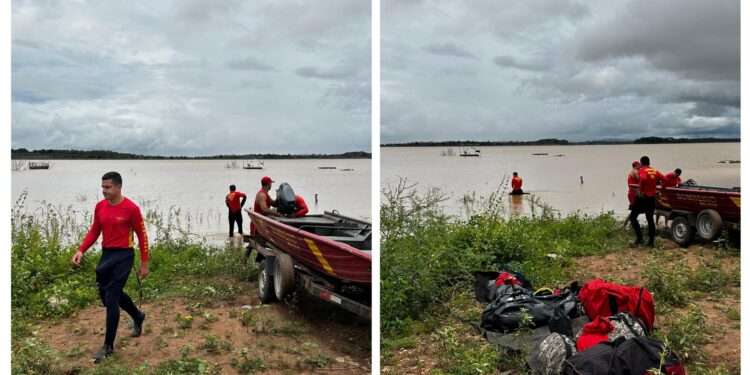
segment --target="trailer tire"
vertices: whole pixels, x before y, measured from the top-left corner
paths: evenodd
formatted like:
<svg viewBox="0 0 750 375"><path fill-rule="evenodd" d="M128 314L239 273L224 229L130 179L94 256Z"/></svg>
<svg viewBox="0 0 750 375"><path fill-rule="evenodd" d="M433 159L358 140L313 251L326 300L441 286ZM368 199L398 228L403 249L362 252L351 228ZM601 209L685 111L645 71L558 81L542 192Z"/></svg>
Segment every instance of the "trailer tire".
<svg viewBox="0 0 750 375"><path fill-rule="evenodd" d="M272 274L268 272L266 265L270 258L263 258L259 264L260 271L258 278L258 295L261 302L265 304L273 302L276 299L273 288L274 282L273 280L274 278Z"/></svg>
<svg viewBox="0 0 750 375"><path fill-rule="evenodd" d="M689 222L687 217L683 216L673 217L671 224L670 229L673 240L682 247L686 247L689 246L693 239L695 233L695 229Z"/></svg>
<svg viewBox="0 0 750 375"><path fill-rule="evenodd" d="M703 239L709 241L716 239L721 232L722 226L722 220L720 214L716 211L712 209L705 209L699 213L696 219L696 223L697 234Z"/></svg>
<svg viewBox="0 0 750 375"><path fill-rule="evenodd" d="M294 267L292 258L288 255L280 252L276 257L274 268L274 273L273 288L275 296L278 300L283 300L287 295L293 291L294 287Z"/></svg>

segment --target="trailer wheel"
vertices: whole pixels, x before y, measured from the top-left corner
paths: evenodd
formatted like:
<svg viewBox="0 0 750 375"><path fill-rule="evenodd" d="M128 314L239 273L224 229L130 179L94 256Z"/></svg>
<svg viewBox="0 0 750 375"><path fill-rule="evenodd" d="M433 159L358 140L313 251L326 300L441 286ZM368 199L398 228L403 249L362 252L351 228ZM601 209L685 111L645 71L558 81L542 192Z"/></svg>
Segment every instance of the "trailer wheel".
<svg viewBox="0 0 750 375"><path fill-rule="evenodd" d="M672 219L671 226L670 228L673 239L676 243L683 247L686 247L692 242L695 230L690 224L687 218L683 216L679 216Z"/></svg>
<svg viewBox="0 0 750 375"><path fill-rule="evenodd" d="M268 258L264 258L259 264L260 270L258 278L258 295L262 303L269 303L275 301L275 296L273 287L274 283L274 278L272 274L268 272L267 262L270 260Z"/></svg>
<svg viewBox="0 0 750 375"><path fill-rule="evenodd" d="M696 219L696 226L698 235L703 239L710 241L716 239L721 232L722 224L722 219L718 212L712 209L705 209L699 213Z"/></svg>
<svg viewBox="0 0 750 375"><path fill-rule="evenodd" d="M273 285L275 296L278 300L283 300L287 295L293 291L294 287L294 271L293 260L288 254L281 253L276 256L274 268L274 276Z"/></svg>

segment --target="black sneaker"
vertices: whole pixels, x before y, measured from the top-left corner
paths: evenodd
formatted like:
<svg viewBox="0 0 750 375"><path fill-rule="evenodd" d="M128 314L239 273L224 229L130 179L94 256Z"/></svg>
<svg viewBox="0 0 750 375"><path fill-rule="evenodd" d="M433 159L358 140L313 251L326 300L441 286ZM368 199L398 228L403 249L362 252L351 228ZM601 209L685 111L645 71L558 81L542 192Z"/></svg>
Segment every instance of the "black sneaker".
<svg viewBox="0 0 750 375"><path fill-rule="evenodd" d="M113 347L108 345L104 345L101 349L94 354L93 358L94 364L98 364L104 361L105 359L113 354Z"/></svg>
<svg viewBox="0 0 750 375"><path fill-rule="evenodd" d="M630 243L629 245L631 248L635 248L639 247L643 244L642 240L637 240L635 241Z"/></svg>
<svg viewBox="0 0 750 375"><path fill-rule="evenodd" d="M141 315L139 319L134 319L133 322L133 327L131 335L131 337L137 337L141 336L143 325L146 315L144 312L141 312Z"/></svg>

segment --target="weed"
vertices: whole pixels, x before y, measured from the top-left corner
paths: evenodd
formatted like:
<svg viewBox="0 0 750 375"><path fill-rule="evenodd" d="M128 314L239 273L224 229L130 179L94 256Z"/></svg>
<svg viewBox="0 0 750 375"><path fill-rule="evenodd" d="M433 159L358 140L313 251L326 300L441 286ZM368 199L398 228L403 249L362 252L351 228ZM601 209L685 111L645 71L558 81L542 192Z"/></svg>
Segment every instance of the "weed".
<svg viewBox="0 0 750 375"><path fill-rule="evenodd" d="M334 361L329 357L323 354L317 354L317 355L305 358L303 362L310 367L316 369L324 368L328 366Z"/></svg>
<svg viewBox="0 0 750 375"><path fill-rule="evenodd" d="M267 369L262 359L258 358L248 358L248 349L243 347L239 354L239 357L233 357L231 360L231 366L236 369L239 373L243 375L248 374L252 374Z"/></svg>
<svg viewBox="0 0 750 375"><path fill-rule="evenodd" d="M646 286L653 294L655 299L661 303L665 303L671 306L684 306L688 300L689 270L684 262L669 263L669 265L657 256L657 257L647 263L643 271L646 282Z"/></svg>
<svg viewBox="0 0 750 375"><path fill-rule="evenodd" d="M706 325L706 318L698 306L692 306L685 315L674 321L670 322L667 328L656 333L665 342L669 342L673 350L681 355L687 362L702 360L703 352L701 345L706 343L707 339L706 332L710 330Z"/></svg>

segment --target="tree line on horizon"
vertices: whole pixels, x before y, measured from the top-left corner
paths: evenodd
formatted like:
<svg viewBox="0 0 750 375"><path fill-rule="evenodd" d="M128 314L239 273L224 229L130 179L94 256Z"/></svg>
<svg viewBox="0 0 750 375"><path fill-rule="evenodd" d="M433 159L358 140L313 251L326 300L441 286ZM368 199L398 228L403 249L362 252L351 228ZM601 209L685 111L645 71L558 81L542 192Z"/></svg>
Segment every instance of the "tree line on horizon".
<svg viewBox="0 0 750 375"><path fill-rule="evenodd" d="M15 160L36 159L134 159L161 160L182 160L215 159L227 160L238 159L262 159L266 160L277 159L367 159L371 158L371 153L362 151L348 152L336 154L275 154L271 153L255 154L224 154L208 156L168 156L148 155L125 153L106 150L72 150L50 149L29 150L25 148L11 149L11 159Z"/></svg>
<svg viewBox="0 0 750 375"><path fill-rule="evenodd" d="M389 143L381 144L381 147L425 147L438 146L451 147L474 146L518 146L541 145L584 145L649 144L695 143L733 143L740 142L740 138L715 138L711 137L701 138L650 137L643 137L633 140L609 140L569 141L564 139L550 138L531 141L484 141L462 140L440 141L417 141L397 143Z"/></svg>

